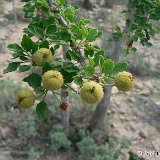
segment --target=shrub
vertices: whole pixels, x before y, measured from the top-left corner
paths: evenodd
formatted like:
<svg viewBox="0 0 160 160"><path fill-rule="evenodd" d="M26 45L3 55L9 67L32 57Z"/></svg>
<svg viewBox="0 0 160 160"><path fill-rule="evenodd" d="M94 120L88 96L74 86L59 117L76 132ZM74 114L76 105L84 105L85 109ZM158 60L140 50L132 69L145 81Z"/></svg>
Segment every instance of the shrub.
<svg viewBox="0 0 160 160"><path fill-rule="evenodd" d="M77 142L77 146L78 150L77 157L74 159L79 160L116 160L119 156L121 152L121 148L117 148L116 149L117 145L113 147L113 146L111 147L108 142L108 145L106 142L104 143L97 144L90 133L86 130L80 130L78 134L81 138L80 141ZM119 143L116 138L115 140L114 138L115 142L113 142L117 144Z"/></svg>
<svg viewBox="0 0 160 160"><path fill-rule="evenodd" d="M18 129L18 133L20 137L27 140L28 137L31 137L37 134L36 122L34 116L29 116L29 117L20 123L19 122Z"/></svg>
<svg viewBox="0 0 160 160"><path fill-rule="evenodd" d="M10 108L11 110L11 107L15 106L15 92L18 90L19 86L19 85L15 83L12 79L4 79L0 80L0 92L1 96L0 97L0 104L4 110L8 109Z"/></svg>
<svg viewBox="0 0 160 160"><path fill-rule="evenodd" d="M49 139L51 143L50 145L51 149L53 149L56 153L58 150L59 149L64 149L66 150L70 148L71 144L72 143L68 140L63 131L63 127L61 125L57 124L56 125L55 124L49 134Z"/></svg>
<svg viewBox="0 0 160 160"><path fill-rule="evenodd" d="M34 147L31 147L28 153L29 153L28 160L38 160L40 157L41 159L41 157L43 154L44 153L38 150Z"/></svg>

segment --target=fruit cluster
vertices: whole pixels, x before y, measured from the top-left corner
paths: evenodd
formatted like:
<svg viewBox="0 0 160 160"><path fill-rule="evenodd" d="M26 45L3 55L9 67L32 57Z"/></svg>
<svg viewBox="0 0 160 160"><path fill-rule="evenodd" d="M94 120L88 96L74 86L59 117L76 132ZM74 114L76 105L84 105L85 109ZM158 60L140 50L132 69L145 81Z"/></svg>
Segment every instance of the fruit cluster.
<svg viewBox="0 0 160 160"><path fill-rule="evenodd" d="M94 104L100 102L104 95L104 93L103 88L101 84L92 80L89 80L84 83L83 83L81 88L80 91L80 95L83 101L84 101L89 104ZM42 80L43 88L47 91L51 91L53 92L63 87L64 83L63 75L58 71L54 70L50 70L46 72L45 72L42 78ZM131 73L124 71L123 72L119 72L115 77L115 86L121 91L129 91L134 87L135 83L134 77L133 77ZM36 98L36 97L33 92L29 89L25 88L20 90L17 94L16 99L17 104L22 108L27 109L34 105ZM36 51L33 55L33 62L38 66L42 67L45 64L46 60L49 64L53 62L53 58L52 53L49 49L45 48L40 48L40 49ZM63 101L60 105L61 110L65 110L68 108L68 104L64 103Z"/></svg>

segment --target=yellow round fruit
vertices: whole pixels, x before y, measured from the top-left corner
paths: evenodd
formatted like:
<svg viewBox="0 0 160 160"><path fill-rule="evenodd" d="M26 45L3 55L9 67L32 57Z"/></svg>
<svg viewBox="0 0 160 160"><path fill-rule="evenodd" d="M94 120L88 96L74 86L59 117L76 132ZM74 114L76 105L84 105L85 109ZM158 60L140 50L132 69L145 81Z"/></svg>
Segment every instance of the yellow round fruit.
<svg viewBox="0 0 160 160"><path fill-rule="evenodd" d="M80 95L82 99L83 100L89 104L92 104L100 102L103 97L104 94L102 86L98 83L93 81L88 81L90 82L85 82L82 87L80 91Z"/></svg>
<svg viewBox="0 0 160 160"><path fill-rule="evenodd" d="M128 72L124 71L123 72L119 72L115 77L115 85L118 89L118 90L127 92L128 91L132 90L135 85L135 80L132 74Z"/></svg>
<svg viewBox="0 0 160 160"><path fill-rule="evenodd" d="M36 98L34 94L30 89L26 88L23 89L22 89L17 93L16 97L16 101L18 106L24 109L27 109L34 105L35 101Z"/></svg>
<svg viewBox="0 0 160 160"><path fill-rule="evenodd" d="M44 62L52 63L53 58L52 53L50 50L50 49L45 48L41 48L37 50L33 55L33 60L37 66L42 66L46 63Z"/></svg>
<svg viewBox="0 0 160 160"><path fill-rule="evenodd" d="M62 74L59 72L54 70L50 70L50 71L45 72L43 76L43 80L41 81L43 81L43 85L45 89L53 91L56 90L60 89L63 85L64 81Z"/></svg>

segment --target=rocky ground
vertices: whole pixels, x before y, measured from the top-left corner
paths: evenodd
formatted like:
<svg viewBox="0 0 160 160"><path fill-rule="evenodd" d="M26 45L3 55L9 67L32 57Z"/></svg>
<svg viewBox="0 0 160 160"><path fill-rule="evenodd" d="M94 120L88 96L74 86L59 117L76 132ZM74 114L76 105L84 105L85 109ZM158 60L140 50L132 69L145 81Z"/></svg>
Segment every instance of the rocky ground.
<svg viewBox="0 0 160 160"><path fill-rule="evenodd" d="M112 93L111 105L108 111L107 115L112 115L111 130L116 136L121 137L125 136L130 138L132 141L131 150L136 153L139 151L150 151L155 150L160 152L160 123L159 125L160 117L160 79L155 76L151 74L146 76L136 76L136 86L133 91L128 93L124 93L118 92L116 88L113 88ZM7 19L2 16L12 10L11 2L6 1L3 7L4 11L0 16L0 66L1 68L0 73L0 77L5 79L9 77L14 79L14 81L18 83L21 78L18 73L10 73L4 76L2 73L2 71L7 65L10 58L10 54L6 47L7 44L15 42L19 42L22 36L23 28L27 26L27 23L19 21L17 27L15 27L14 23L9 21L6 23ZM158 35L153 39L154 47L149 49L145 48L139 48L141 54L147 53L145 60L150 62L152 70L156 71L157 74L160 74L160 73L157 67L160 59L159 51L160 49L160 42L159 44L160 35ZM13 160L12 155L11 157L10 152L5 145L5 143L1 143L2 138L3 142L7 141L7 137L12 131L10 130L9 123L4 123L1 119L0 123L0 160ZM108 10L112 14L114 9L115 17L119 14L118 12L121 8L120 6L116 6L113 10ZM160 158L156 157L144 157L148 160L156 160L160 159ZM99 25L103 28L105 25L102 20L98 20L102 23ZM62 160L65 156L61 155L58 159ZM17 6L21 3L17 2ZM133 60L131 57L131 63ZM49 160L52 157L48 157ZM109 26L110 28L114 27ZM5 22L5 26L3 25Z"/></svg>

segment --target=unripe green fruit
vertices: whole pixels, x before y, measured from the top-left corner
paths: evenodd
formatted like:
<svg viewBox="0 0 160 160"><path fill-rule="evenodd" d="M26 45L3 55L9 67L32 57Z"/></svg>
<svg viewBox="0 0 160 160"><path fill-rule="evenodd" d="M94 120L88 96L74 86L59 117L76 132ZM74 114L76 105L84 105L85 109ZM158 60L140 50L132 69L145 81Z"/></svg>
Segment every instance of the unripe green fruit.
<svg viewBox="0 0 160 160"><path fill-rule="evenodd" d="M118 90L127 92L128 91L132 90L135 84L135 80L132 74L128 72L124 71L123 72L119 72L115 77L115 85L118 89Z"/></svg>
<svg viewBox="0 0 160 160"><path fill-rule="evenodd" d="M51 53L50 49L44 48L40 48L40 49L36 51L33 55L33 60L37 66L42 66L46 63L44 62L52 63L52 57L53 59L52 52Z"/></svg>
<svg viewBox="0 0 160 160"><path fill-rule="evenodd" d="M83 100L89 104L99 103L98 102L102 99L104 94L102 86L98 83L93 81L88 81L90 82L85 82L82 87L80 91L80 93L82 100Z"/></svg>
<svg viewBox="0 0 160 160"><path fill-rule="evenodd" d="M35 97L34 93L29 89L25 88L21 90L17 93L16 97L16 101L18 106L24 109L27 109L31 107L35 102L36 97Z"/></svg>
<svg viewBox="0 0 160 160"><path fill-rule="evenodd" d="M45 89L53 91L56 90L60 89L63 85L64 81L62 74L60 72L52 70L49 70L51 71L46 71L48 72L44 73L43 78L43 85Z"/></svg>

